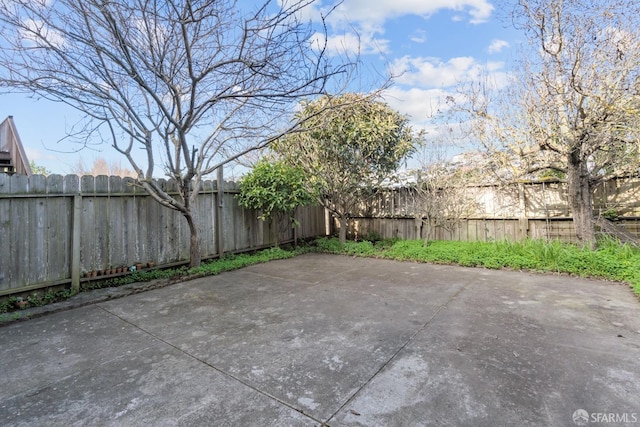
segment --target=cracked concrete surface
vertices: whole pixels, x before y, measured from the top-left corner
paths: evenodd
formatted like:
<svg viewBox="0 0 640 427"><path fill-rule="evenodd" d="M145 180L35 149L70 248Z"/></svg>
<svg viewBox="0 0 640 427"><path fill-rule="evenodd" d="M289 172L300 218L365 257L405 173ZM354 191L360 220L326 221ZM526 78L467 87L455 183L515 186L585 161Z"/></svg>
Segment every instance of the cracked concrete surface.
<svg viewBox="0 0 640 427"><path fill-rule="evenodd" d="M327 255L312 254L267 263L0 327L0 421L9 426L165 425L204 426L427 426L574 425L573 412L626 414L626 420L640 419L640 305L627 286L594 280Z"/></svg>

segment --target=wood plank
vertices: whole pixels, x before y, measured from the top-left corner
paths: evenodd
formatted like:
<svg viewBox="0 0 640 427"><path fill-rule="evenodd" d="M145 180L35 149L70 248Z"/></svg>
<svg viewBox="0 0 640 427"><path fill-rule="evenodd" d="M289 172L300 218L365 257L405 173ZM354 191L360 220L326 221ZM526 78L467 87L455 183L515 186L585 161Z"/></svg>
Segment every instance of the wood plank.
<svg viewBox="0 0 640 427"><path fill-rule="evenodd" d="M12 254L12 287L20 287L29 284L29 274L27 270L29 267L29 259L31 247L30 222L31 217L29 210L31 204L29 199L14 199L11 205L11 214L13 228L13 232L10 238L10 251ZM10 193L22 195L28 193L29 182L26 176L14 175L10 181Z"/></svg>
<svg viewBox="0 0 640 427"><path fill-rule="evenodd" d="M0 194L9 194L10 192L11 175L0 173Z"/></svg>
<svg viewBox="0 0 640 427"><path fill-rule="evenodd" d="M149 233L150 224L148 224L148 215L150 204L150 198L143 194L135 196L136 202L136 219L137 227L135 235L134 233L135 243L135 257L134 262L139 263L143 263L149 258L147 244ZM136 193L138 193L138 189L136 189Z"/></svg>
<svg viewBox="0 0 640 427"><path fill-rule="evenodd" d="M71 288L74 292L78 292L80 289L80 278L82 270L80 252L82 235L81 237L82 213L82 197L80 193L73 196L72 209L72 215L70 215L72 223L71 238L71 262L69 266L71 279Z"/></svg>
<svg viewBox="0 0 640 427"><path fill-rule="evenodd" d="M99 266L96 260L94 244L96 235L95 226L95 188L93 176L82 176L80 179L80 192L83 194L82 205L81 242L81 247L80 251L81 259L80 264L88 271L98 270Z"/></svg>
<svg viewBox="0 0 640 427"><path fill-rule="evenodd" d="M109 216L107 220L109 225L108 242L109 240L108 261L109 267L118 267L127 265L126 253L124 241L124 230L127 219L124 215L124 197L120 196L125 190L125 185L121 177L114 176L110 176L108 184L109 190L109 194L114 194L108 198L109 208Z"/></svg>
<svg viewBox="0 0 640 427"><path fill-rule="evenodd" d="M96 196L94 199L94 225L95 229L94 246L97 269L102 270L110 268L110 249L111 225L109 219L111 215L110 208L111 208L110 197ZM109 177L104 175L95 176L95 193L100 195L109 194Z"/></svg>
<svg viewBox="0 0 640 427"><path fill-rule="evenodd" d="M46 281L47 259L45 248L46 230L45 224L46 218L46 212L45 202L48 200L44 198L29 198L28 216L29 218L28 238L30 242L29 258L27 260L26 264L28 275L24 277L28 283L37 283ZM35 190L39 193L45 193L44 179L36 179L37 187ZM39 178L45 178L42 176L35 176Z"/></svg>
<svg viewBox="0 0 640 427"><path fill-rule="evenodd" d="M0 243L3 247L9 249L3 249L0 259L0 291L5 291L13 287L17 287L14 282L15 278L14 258L15 254L14 243L14 232L17 219L12 216L12 199L8 198L0 198ZM0 192L8 192L10 187L9 180L11 176L4 174L0 174Z"/></svg>

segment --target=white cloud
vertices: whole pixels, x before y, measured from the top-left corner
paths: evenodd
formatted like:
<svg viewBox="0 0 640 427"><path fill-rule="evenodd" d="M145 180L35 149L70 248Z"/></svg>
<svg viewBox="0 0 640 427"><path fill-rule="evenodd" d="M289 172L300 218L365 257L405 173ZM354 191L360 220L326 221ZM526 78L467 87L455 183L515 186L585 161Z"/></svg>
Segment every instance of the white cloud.
<svg viewBox="0 0 640 427"><path fill-rule="evenodd" d="M410 40L416 43L425 43L427 40L426 31L419 29L418 30L417 29L411 37L410 35Z"/></svg>
<svg viewBox="0 0 640 427"><path fill-rule="evenodd" d="M395 80L397 84L424 87L450 87L464 81L475 80L487 74L498 73L505 65L501 62L489 62L482 64L472 57L454 57L445 62L438 58L428 57L410 57L406 56L396 59L391 65L391 71L394 76L397 76Z"/></svg>
<svg viewBox="0 0 640 427"><path fill-rule="evenodd" d="M414 128L427 130L435 134L434 129L429 129L438 113L446 113L452 106L448 99L461 103L465 101L458 91L458 85L465 82L484 80L500 87L507 79L504 63L495 61L485 62L470 56L447 58L405 56L400 58L393 58L393 45L385 37L386 25L389 21L408 16L420 17L426 20L439 12L446 12L450 19L476 24L488 21L495 11L491 0L343 0L327 18L328 31L327 48L330 52L343 52L384 53L389 61L395 85L384 92L384 100L394 109L408 116ZM333 0L319 0L312 6L316 23L321 12L327 13L337 2ZM415 43L426 43L428 33L420 27L410 30L408 41ZM314 40L324 43L325 37L318 33ZM508 46L496 44L492 49L503 49Z"/></svg>
<svg viewBox="0 0 640 427"><path fill-rule="evenodd" d="M434 116L439 112L445 112L449 107L446 101L448 97L458 97L454 92L435 88L425 89L413 88L405 89L398 87L393 87L386 90L383 95L384 100L394 109L405 115L409 116L414 122L426 121Z"/></svg>
<svg viewBox="0 0 640 427"><path fill-rule="evenodd" d="M39 149L27 146L24 146L26 157L31 161L59 161L61 156L59 154L48 151L43 151Z"/></svg>
<svg viewBox="0 0 640 427"><path fill-rule="evenodd" d="M455 19L466 19L473 24L488 21L494 8L488 0L379 0L372 5L372 0L345 0L334 9L335 0L327 0L323 2L313 3L298 13L303 17L319 23L322 16L327 16L326 21L329 27L329 37L327 41L327 47L334 53L338 51L356 52L360 46L359 52L364 54L388 52L388 40L378 37L385 33L385 23L389 20L409 15L420 16L425 19L442 10L450 10L456 12ZM423 43L426 39L424 31L418 31L411 36L412 42ZM313 40L324 42L324 37L316 34ZM282 3L287 1L278 0Z"/></svg>
<svg viewBox="0 0 640 427"><path fill-rule="evenodd" d="M364 35L357 34L353 32L347 32L347 33L331 35L327 39L323 33L315 33L311 38L312 47L316 49L324 49L326 44L326 49L329 54L338 54L342 53L349 54L364 54L387 53L389 41L385 39L374 38L372 34Z"/></svg>
<svg viewBox="0 0 640 427"><path fill-rule="evenodd" d="M492 54L501 52L504 48L507 48L511 45L506 41L504 40L494 39L488 48L488 52Z"/></svg>
<svg viewBox="0 0 640 427"><path fill-rule="evenodd" d="M414 125L424 123L439 113L446 112L452 105L447 101L453 99L457 103L464 103L464 96L457 91L460 84L475 81L482 81L491 87L498 88L503 87L507 84L509 77L504 68L504 63L495 61L483 63L472 57L455 57L443 62L440 58L425 57L405 57L396 60L392 65L392 71L396 76L395 81L396 85L386 91L384 95L385 101L393 108L410 117Z"/></svg>
<svg viewBox="0 0 640 427"><path fill-rule="evenodd" d="M344 16L351 22L367 23L367 25L383 25L385 21L407 15L418 15L426 18L442 10L446 9L458 12L458 17L463 12L469 16L469 23L480 23L488 20L494 8L489 0L388 0L378 1L373 4L371 0L344 0L330 17L330 21ZM326 11L330 4L325 4Z"/></svg>
<svg viewBox="0 0 640 427"><path fill-rule="evenodd" d="M24 41L25 41L29 44L33 44L39 47L44 47L51 46L58 47L63 47L65 43L65 40L63 36L59 31L52 29L43 21L31 19L27 19L21 23L22 27L21 35Z"/></svg>

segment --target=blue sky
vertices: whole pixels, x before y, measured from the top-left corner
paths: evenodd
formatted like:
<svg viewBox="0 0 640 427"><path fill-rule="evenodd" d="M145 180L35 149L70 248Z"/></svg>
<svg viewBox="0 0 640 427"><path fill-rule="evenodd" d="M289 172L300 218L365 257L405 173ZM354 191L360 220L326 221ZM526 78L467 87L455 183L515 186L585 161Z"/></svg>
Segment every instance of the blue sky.
<svg viewBox="0 0 640 427"><path fill-rule="evenodd" d="M455 93L456 84L473 78L482 73L493 73L499 77L507 72L515 51L523 36L511 27L504 17L510 12L504 8L508 1L473 0L345 0L328 18L329 47L338 50L359 50L364 63L363 72L392 70L399 76L392 87L385 93L385 99L392 107L409 116L414 127L429 129L429 115L444 96ZM126 167L126 160L106 145L78 151L79 145L68 142L58 142L80 117L76 112L63 105L31 99L23 95L11 94L1 96L0 120L12 114L29 158L53 172L64 174L72 172L80 159L89 168L97 157L117 162ZM332 5L333 0L323 0L315 3L308 16L313 18Z"/></svg>

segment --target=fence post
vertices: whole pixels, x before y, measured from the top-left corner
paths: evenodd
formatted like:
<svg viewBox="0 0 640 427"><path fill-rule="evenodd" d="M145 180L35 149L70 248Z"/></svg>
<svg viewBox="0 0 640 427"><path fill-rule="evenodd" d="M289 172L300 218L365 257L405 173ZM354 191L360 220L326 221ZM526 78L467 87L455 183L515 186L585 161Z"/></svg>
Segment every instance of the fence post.
<svg viewBox="0 0 640 427"><path fill-rule="evenodd" d="M518 198L519 202L518 223L518 230L516 234L516 239L523 239L529 237L529 228L527 208L527 203L525 190L524 183L520 182L518 184Z"/></svg>
<svg viewBox="0 0 640 427"><path fill-rule="evenodd" d="M217 249L218 255L221 259L224 253L223 219L224 183L224 178L223 167L222 165L217 168L217 186L216 225L216 233Z"/></svg>
<svg viewBox="0 0 640 427"><path fill-rule="evenodd" d="M80 248L81 246L80 241L82 213L82 194L75 194L73 201L72 232L72 248L71 271L71 289L75 292L79 292L80 286Z"/></svg>

